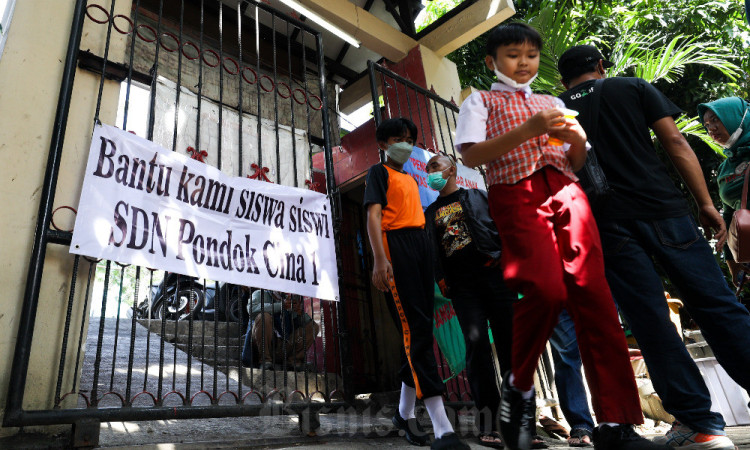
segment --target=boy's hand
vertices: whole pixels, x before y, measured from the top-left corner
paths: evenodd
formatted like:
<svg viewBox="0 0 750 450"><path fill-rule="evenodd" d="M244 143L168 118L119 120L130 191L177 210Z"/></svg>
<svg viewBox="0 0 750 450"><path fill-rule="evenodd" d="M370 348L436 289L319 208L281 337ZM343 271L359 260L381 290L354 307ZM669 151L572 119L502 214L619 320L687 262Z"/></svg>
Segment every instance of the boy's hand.
<svg viewBox="0 0 750 450"><path fill-rule="evenodd" d="M546 134L551 134L554 132L564 130L566 127L566 120L564 117L563 111L557 108L551 108L535 114L528 120L524 124L532 135L534 137Z"/></svg>
<svg viewBox="0 0 750 450"><path fill-rule="evenodd" d="M392 267L390 263L387 259L380 261L376 260L374 265L373 272L372 281L376 288L385 292L390 290L389 286L390 280L393 276L393 271Z"/></svg>
<svg viewBox="0 0 750 450"><path fill-rule="evenodd" d="M565 118L565 123L563 129L559 130L550 131L549 136L570 144L580 144L585 145L587 138L586 134L579 122L575 119Z"/></svg>

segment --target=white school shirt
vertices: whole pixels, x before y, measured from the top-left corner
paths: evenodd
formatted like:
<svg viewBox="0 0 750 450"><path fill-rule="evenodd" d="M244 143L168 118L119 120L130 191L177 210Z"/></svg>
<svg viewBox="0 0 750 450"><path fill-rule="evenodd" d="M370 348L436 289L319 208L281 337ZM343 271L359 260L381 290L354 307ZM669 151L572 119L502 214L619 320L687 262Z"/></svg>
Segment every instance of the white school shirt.
<svg viewBox="0 0 750 450"><path fill-rule="evenodd" d="M483 100L479 92L475 92L468 97L461 105L456 127L454 148L461 153L461 144L482 142L486 140L486 124L488 117L488 112ZM532 94L530 87L517 88L509 86L503 83L496 82L491 85L491 91L509 91L513 92L520 91L527 97ZM555 96L555 100L559 107L565 108L564 102ZM563 143L564 151L569 151L570 143ZM591 148L587 141L586 146L587 150Z"/></svg>

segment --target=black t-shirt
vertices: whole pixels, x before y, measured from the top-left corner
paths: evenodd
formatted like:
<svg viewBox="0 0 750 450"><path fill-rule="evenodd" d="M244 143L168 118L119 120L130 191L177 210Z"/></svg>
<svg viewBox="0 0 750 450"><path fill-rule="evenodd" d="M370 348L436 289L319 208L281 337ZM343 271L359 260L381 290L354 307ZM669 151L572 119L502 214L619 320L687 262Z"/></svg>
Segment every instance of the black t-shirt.
<svg viewBox="0 0 750 450"><path fill-rule="evenodd" d="M440 250L440 257L443 263L443 269L449 282L468 274L476 274L476 268L481 266L488 258L480 253L472 239L463 208L459 200L459 190L446 196L438 197L435 201L436 210L434 218Z"/></svg>
<svg viewBox="0 0 750 450"><path fill-rule="evenodd" d="M652 85L640 78L615 77L603 81L600 101L598 123L593 148L599 161L614 192L608 202L596 214L600 216L618 219L631 218L643 220L676 217L689 213L688 205L681 191L675 186L664 165L657 155L648 129L654 122L665 117L678 117L682 111ZM579 111L579 120L588 135L594 134L589 130L591 101L594 79L580 84L560 95L568 108Z"/></svg>

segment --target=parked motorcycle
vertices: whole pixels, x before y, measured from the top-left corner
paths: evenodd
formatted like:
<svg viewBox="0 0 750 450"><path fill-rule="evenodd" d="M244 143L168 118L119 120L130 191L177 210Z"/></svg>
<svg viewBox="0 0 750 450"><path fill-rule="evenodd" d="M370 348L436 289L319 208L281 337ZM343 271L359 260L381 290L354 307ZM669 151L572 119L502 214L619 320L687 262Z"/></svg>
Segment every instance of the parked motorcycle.
<svg viewBox="0 0 750 450"><path fill-rule="evenodd" d="M150 318L155 319L162 319L165 315L167 319L185 319L193 316L202 309L204 299L203 284L199 283L197 278L170 272L167 272L161 283L151 287L150 296L139 303L135 310L136 318L148 318L150 309ZM149 297L151 300L149 305Z"/></svg>
<svg viewBox="0 0 750 450"><path fill-rule="evenodd" d="M149 306L151 311L150 315L151 319L162 319L165 315L168 320L184 320L192 317L195 319L212 320L217 313L219 320L245 323L247 319L246 306L250 296L250 288L226 283L219 283L218 299L216 285L212 282L204 284L197 278L168 272L160 284L151 286L151 295L139 303L134 310L137 318L149 318Z"/></svg>
<svg viewBox="0 0 750 450"><path fill-rule="evenodd" d="M217 297L215 288L206 292L206 299L204 303L204 310L200 312L200 316L207 320L213 319L213 314L218 314L219 320L223 320L233 322L239 322L244 325L248 319L247 306L252 290L248 287L236 285L228 283L219 283L219 294Z"/></svg>

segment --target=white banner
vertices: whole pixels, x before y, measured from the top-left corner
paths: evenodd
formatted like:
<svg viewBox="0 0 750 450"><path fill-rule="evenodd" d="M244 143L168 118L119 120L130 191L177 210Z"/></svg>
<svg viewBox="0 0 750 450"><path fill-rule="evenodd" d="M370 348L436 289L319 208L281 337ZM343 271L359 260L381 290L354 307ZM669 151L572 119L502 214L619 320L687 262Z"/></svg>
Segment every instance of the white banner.
<svg viewBox="0 0 750 450"><path fill-rule="evenodd" d="M403 166L403 170L417 180L422 207L425 209L438 198L439 192L430 188L427 184L427 177L426 164L435 154L418 147L414 147L409 159ZM486 187L483 176L479 171L467 167L461 164L457 164L457 174L456 181L458 186L468 189L480 189L486 191Z"/></svg>
<svg viewBox="0 0 750 450"><path fill-rule="evenodd" d="M213 167L160 147L152 142L110 126L97 126L93 136L71 246L72 253L164 270L202 278L292 293L329 300L339 300L338 279L330 202L325 195L312 191L227 175Z"/></svg>

